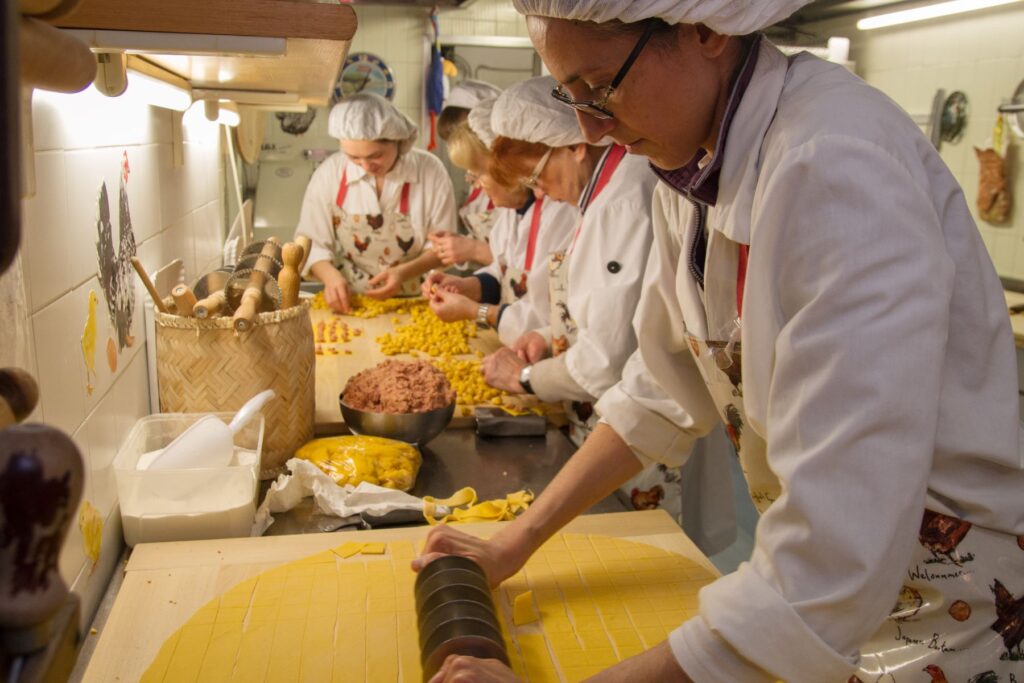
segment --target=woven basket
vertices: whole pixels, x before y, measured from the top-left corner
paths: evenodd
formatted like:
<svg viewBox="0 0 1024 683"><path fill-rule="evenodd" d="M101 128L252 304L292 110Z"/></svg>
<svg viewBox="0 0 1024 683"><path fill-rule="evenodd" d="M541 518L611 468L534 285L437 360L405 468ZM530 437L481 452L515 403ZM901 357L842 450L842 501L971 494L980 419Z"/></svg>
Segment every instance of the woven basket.
<svg viewBox="0 0 1024 683"><path fill-rule="evenodd" d="M284 464L299 447L313 438L315 406L315 360L312 326L307 303L286 310L259 314L252 330L236 335L230 317L201 319L156 313L156 357L160 412L223 412L236 410L251 397L265 389L273 389L278 396L263 409L266 424L260 476L263 480L273 478L284 471Z"/></svg>

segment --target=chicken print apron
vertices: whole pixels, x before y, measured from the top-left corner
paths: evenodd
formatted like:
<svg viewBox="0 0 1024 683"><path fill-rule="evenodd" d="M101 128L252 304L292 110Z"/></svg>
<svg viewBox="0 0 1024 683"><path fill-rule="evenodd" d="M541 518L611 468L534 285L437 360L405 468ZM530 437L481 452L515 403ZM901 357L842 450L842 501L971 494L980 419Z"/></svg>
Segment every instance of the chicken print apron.
<svg viewBox="0 0 1024 683"><path fill-rule="evenodd" d="M422 242L412 224L409 214L409 200L410 184L406 182L402 185L399 211L377 214L357 214L346 212L344 206L348 188L346 168L343 172L335 203L332 207L332 216L335 233L335 257L340 271L355 292L361 293L368 289L368 280L386 269L417 257L422 252ZM419 279L412 279L403 283L399 294L408 295L418 295L420 284Z"/></svg>
<svg viewBox="0 0 1024 683"><path fill-rule="evenodd" d="M583 225L582 218L572 242L567 250L555 252L549 257L549 290L551 311L550 318L552 356L564 354L577 339L578 327L569 310L569 262ZM599 419L590 402L564 401L569 425L569 434L572 441L579 447L596 425ZM584 192L580 205L582 214L605 188L625 154L625 148L614 144L602 160L602 165L596 174L596 180Z"/></svg>
<svg viewBox="0 0 1024 683"><path fill-rule="evenodd" d="M894 597L894 609L861 650L860 670L843 683L1024 683L1024 539L974 526L959 519L924 510L918 539L899 595ZM768 466L766 442L748 428L743 399L740 334L742 306L748 248L717 235L711 249L728 249L735 253L726 259L717 258L713 261L736 263L735 295L721 296L718 309L709 305L707 328L716 339L702 339L687 332L689 346L739 457L754 506L762 513L781 495L780 483Z"/></svg>
<svg viewBox="0 0 1024 683"><path fill-rule="evenodd" d="M483 190L479 186L474 188L459 210L458 215L469 232L470 237L483 241L487 241L496 221L495 208L493 201L489 199L483 210L481 210Z"/></svg>
<svg viewBox="0 0 1024 683"><path fill-rule="evenodd" d="M530 228L524 265L522 270L509 265L506 261L501 263L501 304L510 304L525 296L528 290L527 286L529 274L532 268L535 256L536 244L540 227L544 197L534 200L530 210L532 211Z"/></svg>

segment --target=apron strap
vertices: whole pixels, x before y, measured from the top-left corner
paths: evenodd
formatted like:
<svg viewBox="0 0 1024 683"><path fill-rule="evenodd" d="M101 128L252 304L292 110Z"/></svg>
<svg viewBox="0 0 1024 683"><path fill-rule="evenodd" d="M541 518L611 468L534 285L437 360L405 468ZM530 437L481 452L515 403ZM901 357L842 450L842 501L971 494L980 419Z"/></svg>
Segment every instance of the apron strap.
<svg viewBox="0 0 1024 683"><path fill-rule="evenodd" d="M343 171L336 198L336 204L338 208L342 208L347 194L347 166Z"/></svg>
<svg viewBox="0 0 1024 683"><path fill-rule="evenodd" d="M742 311L745 285L750 245L739 244L736 293L737 317L742 318Z"/></svg>
<svg viewBox="0 0 1024 683"><path fill-rule="evenodd" d="M400 213L404 215L409 215L409 204L410 182L403 183L401 194L400 207Z"/></svg>
<svg viewBox="0 0 1024 683"><path fill-rule="evenodd" d="M472 190L463 204L461 208L464 208L474 201L481 195L482 189L480 186L475 186Z"/></svg>
<svg viewBox="0 0 1024 683"><path fill-rule="evenodd" d="M527 274L531 271L535 253L536 243L540 225L542 208L544 197L540 197L534 203L526 255L525 266L524 270Z"/></svg>
<svg viewBox="0 0 1024 683"><path fill-rule="evenodd" d="M581 213L585 214L586 210L597 198L610 181L616 169L626 154L626 150L624 146L613 144L605 156L596 181L592 188L585 194L581 206ZM583 224L582 217L574 237L572 244L567 252L567 255L573 252Z"/></svg>

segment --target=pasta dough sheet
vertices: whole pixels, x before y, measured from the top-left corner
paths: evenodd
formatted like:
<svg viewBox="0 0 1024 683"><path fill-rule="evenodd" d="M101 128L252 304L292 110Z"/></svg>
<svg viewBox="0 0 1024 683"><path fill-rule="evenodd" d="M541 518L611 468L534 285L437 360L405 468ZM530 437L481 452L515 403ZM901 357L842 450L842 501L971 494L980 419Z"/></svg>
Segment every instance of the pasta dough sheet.
<svg viewBox="0 0 1024 683"><path fill-rule="evenodd" d="M415 683L422 681L413 590L415 575L408 566L418 549L409 541L364 548L352 543L274 568L241 583L206 604L167 639L141 680L145 683L322 681L336 683L397 681ZM576 682L661 642L676 626L697 613L697 591L715 578L708 570L681 556L653 546L600 535L563 534L554 537L537 552L520 572L503 583L494 593L513 670L526 682ZM531 593L518 601L520 616L527 612L527 598L540 619L515 625L516 598Z"/></svg>

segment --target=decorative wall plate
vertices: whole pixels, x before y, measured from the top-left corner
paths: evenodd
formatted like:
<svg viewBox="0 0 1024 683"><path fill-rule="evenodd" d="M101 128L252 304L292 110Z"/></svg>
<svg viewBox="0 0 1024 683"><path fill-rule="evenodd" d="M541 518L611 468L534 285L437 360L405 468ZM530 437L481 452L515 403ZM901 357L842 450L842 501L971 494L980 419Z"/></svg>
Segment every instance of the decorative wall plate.
<svg viewBox="0 0 1024 683"><path fill-rule="evenodd" d="M342 68L340 76L334 88L334 100L336 101L360 92L371 92L391 100L395 92L395 81L391 69L378 57L369 53L362 52L349 55Z"/></svg>

